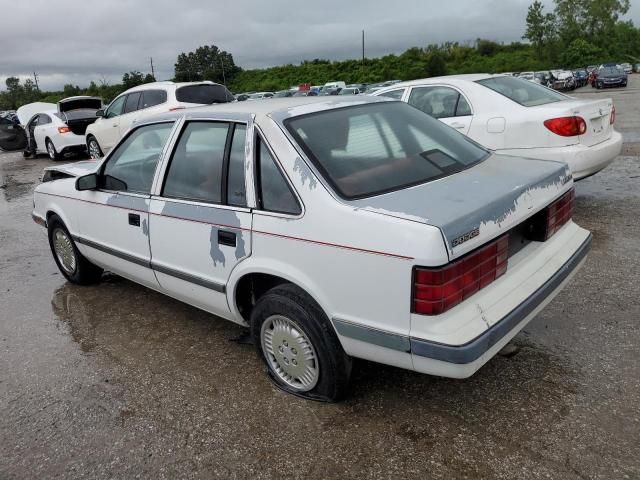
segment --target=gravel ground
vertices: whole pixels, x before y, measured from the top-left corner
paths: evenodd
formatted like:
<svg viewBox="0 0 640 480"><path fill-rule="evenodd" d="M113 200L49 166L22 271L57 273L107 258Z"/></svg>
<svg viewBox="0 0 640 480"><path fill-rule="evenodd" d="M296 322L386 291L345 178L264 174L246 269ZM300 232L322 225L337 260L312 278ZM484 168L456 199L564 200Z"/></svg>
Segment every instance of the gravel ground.
<svg viewBox="0 0 640 480"><path fill-rule="evenodd" d="M613 96L618 110L617 128L625 134L625 151L607 170L577 184L576 221L594 233L594 247L586 263L570 285L514 340L516 355L496 357L470 379L461 381L431 377L366 362L356 362L351 398L334 406L311 402L285 395L271 385L252 347L229 341L243 332L239 327L117 277L108 275L100 286L82 288L66 283L53 264L44 231L30 219L32 191L49 161L44 158L24 160L20 153L0 153L0 479L53 478L388 478L400 475L404 478L607 479L640 478L640 220L640 75L635 75L628 90L596 91L587 87L576 92L576 96Z"/></svg>

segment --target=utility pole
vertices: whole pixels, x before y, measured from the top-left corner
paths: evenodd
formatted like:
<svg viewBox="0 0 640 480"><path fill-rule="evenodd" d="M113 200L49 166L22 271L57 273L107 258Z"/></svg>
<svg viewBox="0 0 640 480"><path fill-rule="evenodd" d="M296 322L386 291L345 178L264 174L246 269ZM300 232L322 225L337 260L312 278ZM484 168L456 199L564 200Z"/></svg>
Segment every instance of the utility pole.
<svg viewBox="0 0 640 480"><path fill-rule="evenodd" d="M153 60L151 56L150 59L151 73L154 79L156 79L155 74L153 62Z"/></svg>
<svg viewBox="0 0 640 480"><path fill-rule="evenodd" d="M362 72L363 78L364 80L365 66L365 32L366 31L362 30Z"/></svg>
<svg viewBox="0 0 640 480"><path fill-rule="evenodd" d="M33 73L36 90L39 90L38 79L38 74L34 71Z"/></svg>

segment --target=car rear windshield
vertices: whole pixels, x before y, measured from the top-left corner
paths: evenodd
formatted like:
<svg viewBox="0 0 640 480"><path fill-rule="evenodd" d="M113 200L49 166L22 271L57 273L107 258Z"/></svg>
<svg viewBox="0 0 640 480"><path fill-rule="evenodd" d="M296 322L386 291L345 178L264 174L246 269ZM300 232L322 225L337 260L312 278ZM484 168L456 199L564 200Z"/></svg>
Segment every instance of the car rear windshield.
<svg viewBox="0 0 640 480"><path fill-rule="evenodd" d="M321 173L341 197L348 199L363 198L392 191L442 178L468 168L487 157L487 151L458 132L417 109L403 102L381 102L371 104L345 107L308 114L286 120L285 126Z"/></svg>
<svg viewBox="0 0 640 480"><path fill-rule="evenodd" d="M518 78L505 76L503 77L495 77L479 80L476 82L496 92L525 107L529 107L547 104L565 100L568 98L565 95L537 84Z"/></svg>
<svg viewBox="0 0 640 480"><path fill-rule="evenodd" d="M176 90L176 100L180 102L201 104L224 103L230 102L234 100L233 95L222 85L199 84L201 85L190 85L181 87Z"/></svg>

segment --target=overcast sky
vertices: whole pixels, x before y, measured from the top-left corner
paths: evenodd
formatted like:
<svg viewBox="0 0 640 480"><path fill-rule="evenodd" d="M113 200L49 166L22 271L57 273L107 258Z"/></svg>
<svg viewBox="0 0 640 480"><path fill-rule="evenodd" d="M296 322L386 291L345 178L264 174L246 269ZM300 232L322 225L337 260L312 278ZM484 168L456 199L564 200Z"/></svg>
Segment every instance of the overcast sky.
<svg viewBox="0 0 640 480"><path fill-rule="evenodd" d="M527 7L533 0L351 0L333 1L237 0L233 1L191 0L0 0L2 19L0 26L0 86L4 90L4 79L12 74L24 77L38 71L41 89L60 89L65 82L86 86L92 80L105 79L111 83L119 82L124 72L135 70L150 72L149 57L153 57L157 79L171 79L177 55L207 44L213 44L233 54L236 64L244 68L264 67L316 58L341 59L361 57L361 30L365 29L367 57L401 52L410 47L450 41L472 41L479 37L500 41L519 40L523 33ZM637 26L640 22L640 2L634 1L628 16ZM552 6L551 0L545 0L548 9Z"/></svg>

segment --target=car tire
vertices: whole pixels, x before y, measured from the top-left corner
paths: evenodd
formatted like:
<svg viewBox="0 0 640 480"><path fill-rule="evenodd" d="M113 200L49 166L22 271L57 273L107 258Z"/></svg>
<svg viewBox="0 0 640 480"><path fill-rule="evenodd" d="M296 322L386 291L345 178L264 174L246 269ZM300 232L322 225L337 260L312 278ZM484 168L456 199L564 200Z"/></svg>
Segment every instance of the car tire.
<svg viewBox="0 0 640 480"><path fill-rule="evenodd" d="M284 284L275 287L265 293L257 302L251 314L251 334L259 356L265 362L270 376L277 386L286 392L305 398L322 401L335 402L344 398L347 393L352 367L352 360L344 351L328 318L316 302L306 293L293 284Z"/></svg>
<svg viewBox="0 0 640 480"><path fill-rule="evenodd" d="M87 140L87 150L89 157L96 160L102 158L103 153L99 144L96 138L90 135Z"/></svg>
<svg viewBox="0 0 640 480"><path fill-rule="evenodd" d="M99 282L103 273L103 269L95 265L85 258L79 251L71 235L62 221L57 215L53 215L47 220L48 228L48 235L51 251L55 261L60 271L69 282L82 285L87 285L94 284Z"/></svg>
<svg viewBox="0 0 640 480"><path fill-rule="evenodd" d="M58 160L60 157L59 153L57 152L53 143L50 139L46 139L45 143L48 155L51 160Z"/></svg>
<svg viewBox="0 0 640 480"><path fill-rule="evenodd" d="M23 157L26 158L30 158L32 155L31 151L27 150L24 150L23 153Z"/></svg>

